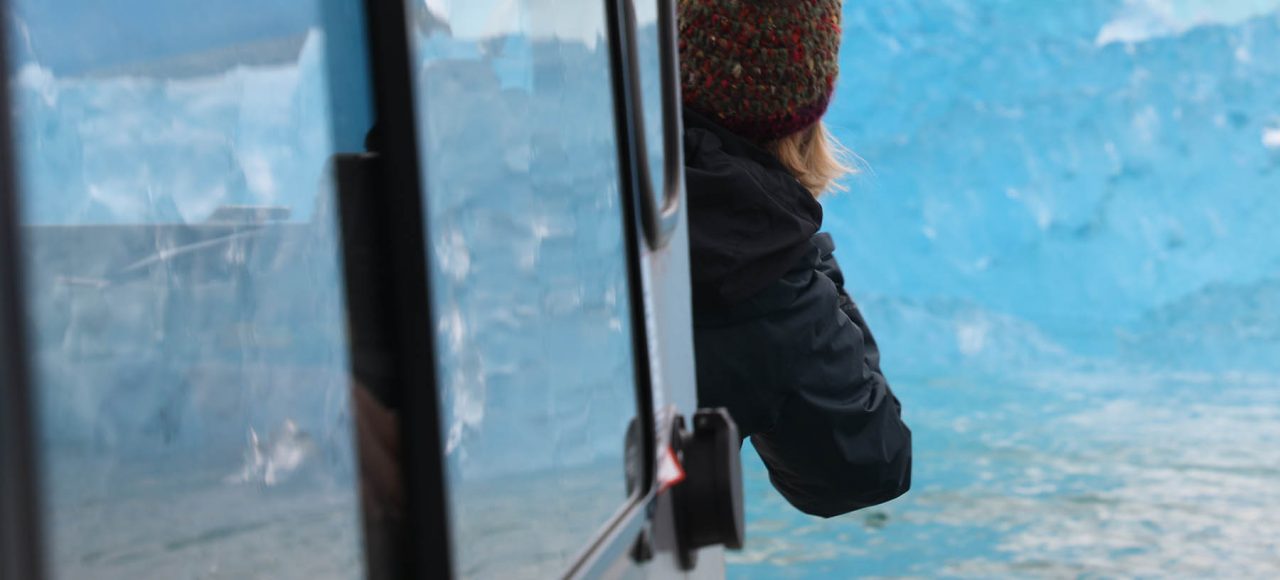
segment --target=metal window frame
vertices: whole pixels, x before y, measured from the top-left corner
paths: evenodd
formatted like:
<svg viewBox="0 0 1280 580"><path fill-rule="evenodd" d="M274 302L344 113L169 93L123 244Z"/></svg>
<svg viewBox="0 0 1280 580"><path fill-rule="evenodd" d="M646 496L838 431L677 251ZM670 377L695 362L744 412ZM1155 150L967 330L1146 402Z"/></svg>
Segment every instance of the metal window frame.
<svg viewBox="0 0 1280 580"><path fill-rule="evenodd" d="M647 158L636 15L634 0L605 0L611 80L620 181L619 187L624 217L630 294L637 411L642 428L644 463L643 484L631 501L610 521L565 574L565 578L595 578L603 575L633 550L658 508L657 459L658 428L657 422L655 371L651 357L661 356L651 340L652 329L643 263L646 258L642 245L646 243L652 251L663 251L677 226L682 205L683 183L682 127L675 37L677 30L675 4L669 0L658 0L661 79L663 106L664 174L661 181L663 197L660 204Z"/></svg>
<svg viewBox="0 0 1280 580"><path fill-rule="evenodd" d="M439 403L435 387L437 374L429 287L420 156L418 152L407 21L404 3L399 0L364 0L374 103L383 132L384 224L388 228L394 276L386 290L399 316L394 338L394 365L404 405L401 425L408 496L407 533L400 570L404 577L441 578L453 576ZM569 569L567 577L593 577L602 573L628 554L651 515L656 495L656 431L642 260L640 223L653 244L653 186L641 156L642 114L637 103L634 36L625 28L634 22L634 8L628 0L606 0L610 30L610 52L630 290L637 412L641 420L645 458L643 484ZM5 477L0 499L0 576L38 580L43 577L37 458L33 448L33 422L21 260L17 185L9 114L0 114L0 471ZM7 29L0 27L0 62L7 64ZM0 112L10 111L8 86L0 94ZM0 13L7 13L7 2L0 0Z"/></svg>
<svg viewBox="0 0 1280 580"><path fill-rule="evenodd" d="M634 30L634 13L623 2L630 4L630 0L605 0L607 21L611 92L613 102L619 182L627 265L632 349L637 416L641 429L643 468L640 485L617 514L610 519L564 573L565 578L582 579L600 577L630 552L651 517L657 494L657 431L654 402L654 371L651 361L650 336L641 244L647 239L656 245L655 238L649 237L649 206L640 201L641 195L653 202L652 184L643 147L643 112L634 97L639 93L635 40L628 27Z"/></svg>
<svg viewBox="0 0 1280 580"><path fill-rule="evenodd" d="M439 401L437 393L437 367L430 284L421 164L417 140L407 16L403 0L364 0L367 51L375 117L380 135L379 204L383 210L378 216L390 268L381 295L389 299L397 317L389 339L392 369L402 407L400 425L406 501L404 540L398 561L390 565L394 575L406 578L449 578L453 576L451 541Z"/></svg>
<svg viewBox="0 0 1280 580"><path fill-rule="evenodd" d="M656 182L647 159L648 151L645 124L638 42L638 22L634 0L615 0L609 2L613 50L621 52L615 71L615 82L619 91L616 98L621 103L619 128L626 127L626 133L619 135L621 143L625 144L633 197L638 203L639 215L649 246L657 251L667 246L679 223L684 185L682 146L683 130L677 41L678 25L674 0L657 0L658 19L662 140L665 152L660 180Z"/></svg>
<svg viewBox="0 0 1280 580"><path fill-rule="evenodd" d="M419 154L408 20L404 0L364 0L375 110L382 146L379 153L387 212L383 215L396 274L387 289L400 315L395 333L396 376L405 402L403 429L409 509L407 543L400 569L405 577L453 578L450 521L442 445L429 279L428 234L423 212L427 191L422 179L425 162ZM672 227L683 175L678 169L664 176L665 206L658 206L644 148L633 0L604 0L608 22L610 66L629 290L635 394L645 461L640 485L565 571L565 578L598 578L628 556L653 516L657 501L655 388L650 345L642 243L661 248ZM671 163L681 163L679 113L669 104L680 100L665 93L678 89L678 81L664 78L665 118L664 140ZM674 3L662 2L664 39L675 29ZM663 77L674 76L674 40L665 47Z"/></svg>
<svg viewBox="0 0 1280 580"><path fill-rule="evenodd" d="M7 81L0 92L0 477L4 478L0 486L0 577L38 580L44 577L42 557L43 553L38 494L38 472L34 447L34 423L27 340L18 194L13 141L10 87ZM0 26L0 65L8 71L8 26ZM0 14L9 15L9 2L0 0Z"/></svg>

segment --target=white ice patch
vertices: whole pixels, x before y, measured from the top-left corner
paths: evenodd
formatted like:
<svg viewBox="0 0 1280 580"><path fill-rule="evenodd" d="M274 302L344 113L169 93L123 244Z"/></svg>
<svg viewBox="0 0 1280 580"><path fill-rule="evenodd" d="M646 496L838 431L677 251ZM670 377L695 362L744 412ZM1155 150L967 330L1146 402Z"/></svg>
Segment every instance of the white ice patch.
<svg viewBox="0 0 1280 580"><path fill-rule="evenodd" d="M1255 17L1275 12L1280 9L1280 0L1126 0L1124 7L1116 18L1104 25L1097 36L1096 43L1101 46L1113 43L1139 43L1158 38L1180 35L1199 27L1217 25L1235 25Z"/></svg>
<svg viewBox="0 0 1280 580"><path fill-rule="evenodd" d="M443 21L448 21L451 13L449 0L423 0L427 11L437 18Z"/></svg>
<svg viewBox="0 0 1280 580"><path fill-rule="evenodd" d="M466 321L461 310L454 306L446 309L439 322L439 334L444 338L449 352L456 356L464 352L468 345L468 331Z"/></svg>
<svg viewBox="0 0 1280 580"><path fill-rule="evenodd" d="M485 418L487 403L487 384L483 361L477 356L473 360L474 368L458 369L451 373L448 388L452 395L451 414L446 442L446 454L450 455L459 454L464 461L467 453L463 442L468 432L475 433L481 431Z"/></svg>
<svg viewBox="0 0 1280 580"><path fill-rule="evenodd" d="M244 462L240 471L226 478L225 482L234 484L257 483L271 487L284 482L304 464L316 451L316 445L310 435L301 430L293 420L288 419L265 441L261 440L255 430L250 428L248 435L248 445L244 454Z"/></svg>
<svg viewBox="0 0 1280 580"><path fill-rule="evenodd" d="M21 66L16 74L13 82L18 90L26 90L38 95L45 106L56 107L59 90L54 76L50 70L32 63L28 63Z"/></svg>
<svg viewBox="0 0 1280 580"><path fill-rule="evenodd" d="M988 335L991 328L990 322L982 318L958 323L956 329L956 340L959 351L966 356L974 356L982 353L986 348Z"/></svg>
<svg viewBox="0 0 1280 580"><path fill-rule="evenodd" d="M251 191L264 201L274 200L278 189L272 168L272 163L266 156L259 154L246 154L241 157L240 166L244 174L247 184Z"/></svg>
<svg viewBox="0 0 1280 580"><path fill-rule="evenodd" d="M1275 150L1280 150L1280 127L1273 127L1265 130L1262 137L1262 142L1265 148Z"/></svg>
<svg viewBox="0 0 1280 580"><path fill-rule="evenodd" d="M1146 143L1151 144L1156 141L1161 129L1162 122L1159 114L1154 107L1149 105L1137 113L1132 120L1132 126L1139 139Z"/></svg>
<svg viewBox="0 0 1280 580"><path fill-rule="evenodd" d="M451 35L458 39L484 39L516 34L541 39L551 38L582 42L592 51L605 36L604 4L564 2L560 0L421 0L431 18L448 25ZM657 11L655 0L637 0L635 12L639 26L652 25L656 20Z"/></svg>
<svg viewBox="0 0 1280 580"><path fill-rule="evenodd" d="M455 283L463 283L471 272L472 259L465 233L455 228L452 228L437 237L435 256L440 269Z"/></svg>

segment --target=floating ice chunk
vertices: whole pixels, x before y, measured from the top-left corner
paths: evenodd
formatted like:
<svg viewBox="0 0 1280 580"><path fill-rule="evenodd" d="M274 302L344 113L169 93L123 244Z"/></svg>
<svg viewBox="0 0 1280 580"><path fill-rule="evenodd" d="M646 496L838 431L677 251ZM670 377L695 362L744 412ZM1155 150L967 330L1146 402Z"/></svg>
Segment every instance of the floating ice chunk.
<svg viewBox="0 0 1280 580"><path fill-rule="evenodd" d="M244 455L244 463L239 473L227 477L226 482L231 483L247 483L258 478L265 468L265 459L259 436L254 429L250 427L248 435L248 446Z"/></svg>
<svg viewBox="0 0 1280 580"><path fill-rule="evenodd" d="M315 454L316 444L310 436L299 428L293 420L287 418L280 428L263 443L254 429L249 430L248 447L245 452L243 465L239 473L229 476L226 481L233 484L260 483L270 487L287 481L289 477L299 470L308 459Z"/></svg>
<svg viewBox="0 0 1280 580"><path fill-rule="evenodd" d="M269 443L263 479L264 483L269 486L275 485L299 469L303 464L314 452L315 445L310 436L300 430L292 420L286 420L280 432L276 434Z"/></svg>

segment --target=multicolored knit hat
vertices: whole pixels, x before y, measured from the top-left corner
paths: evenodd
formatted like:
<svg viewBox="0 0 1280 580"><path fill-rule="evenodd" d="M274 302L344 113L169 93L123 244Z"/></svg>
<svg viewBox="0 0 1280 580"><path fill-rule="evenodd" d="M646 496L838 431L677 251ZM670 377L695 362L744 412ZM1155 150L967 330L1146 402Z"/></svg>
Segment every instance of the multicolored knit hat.
<svg viewBox="0 0 1280 580"><path fill-rule="evenodd" d="M841 37L841 0L679 0L678 9L683 100L686 106L713 119L736 134L763 143L795 133L819 121L829 105L838 71L838 53Z"/></svg>

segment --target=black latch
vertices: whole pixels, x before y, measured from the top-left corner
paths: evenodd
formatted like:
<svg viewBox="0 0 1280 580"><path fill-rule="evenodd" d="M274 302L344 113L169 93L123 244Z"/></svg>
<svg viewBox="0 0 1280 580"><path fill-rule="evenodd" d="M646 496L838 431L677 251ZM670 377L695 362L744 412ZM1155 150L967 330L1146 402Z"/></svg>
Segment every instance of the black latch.
<svg viewBox="0 0 1280 580"><path fill-rule="evenodd" d="M686 476L684 481L672 488L681 565L687 570L695 566L697 549L723 544L728 549L741 549L744 541L744 517L740 452L741 443L735 423L726 409L705 409L697 412L692 421L692 430L686 430L677 421L679 436L672 439Z"/></svg>

